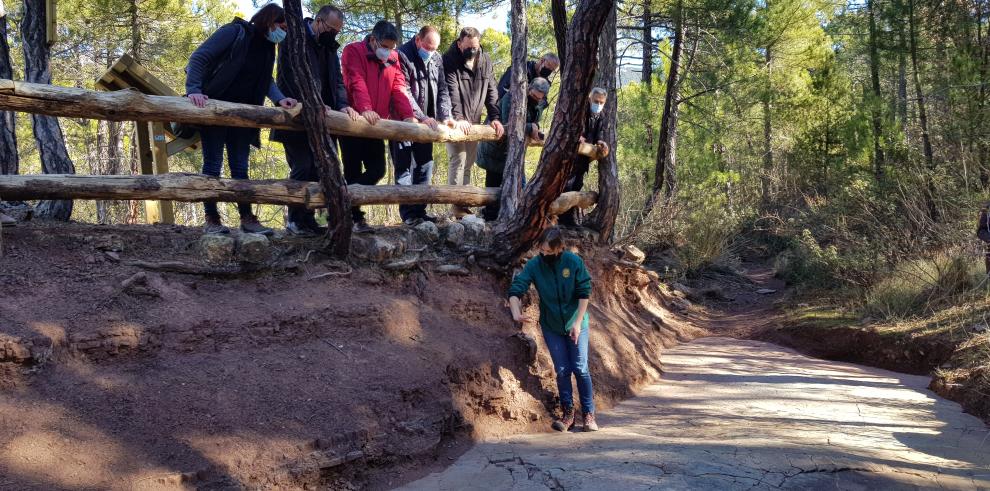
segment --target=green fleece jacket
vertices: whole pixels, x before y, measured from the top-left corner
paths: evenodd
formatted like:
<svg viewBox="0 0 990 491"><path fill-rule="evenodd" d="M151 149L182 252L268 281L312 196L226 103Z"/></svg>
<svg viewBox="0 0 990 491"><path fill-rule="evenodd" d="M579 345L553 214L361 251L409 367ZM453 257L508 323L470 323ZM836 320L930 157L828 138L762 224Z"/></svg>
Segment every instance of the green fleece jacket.
<svg viewBox="0 0 990 491"><path fill-rule="evenodd" d="M556 264L550 264L539 255L529 260L521 271L513 280L508 293L509 297L521 297L527 293L531 284L535 284L539 294L540 316L539 322L542 327L558 334L567 335L577 313L579 300L589 298L591 293L591 277L579 255L569 252L564 252ZM588 328L589 318L587 312L582 320L582 329Z"/></svg>

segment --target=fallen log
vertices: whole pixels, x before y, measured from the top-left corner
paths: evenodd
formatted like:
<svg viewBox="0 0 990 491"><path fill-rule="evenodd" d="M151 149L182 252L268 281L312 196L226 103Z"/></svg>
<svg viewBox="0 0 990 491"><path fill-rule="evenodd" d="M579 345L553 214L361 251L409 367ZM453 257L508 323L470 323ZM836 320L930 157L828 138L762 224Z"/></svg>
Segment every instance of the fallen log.
<svg viewBox="0 0 990 491"><path fill-rule="evenodd" d="M295 118L302 109L299 105L290 110L280 108L234 103L210 99L205 108L198 108L185 97L147 95L132 89L108 92L0 79L0 110L43 114L53 116L120 121L176 122L194 125L274 128L304 131L302 124ZM328 115L328 126L332 134L402 141L426 142L497 141L494 129L486 125L473 125L469 133L444 126L435 131L422 124L383 119L373 126L361 117L354 122L344 112L330 111ZM597 160L599 151L592 144L582 144L578 152Z"/></svg>
<svg viewBox="0 0 990 491"><path fill-rule="evenodd" d="M222 179L197 174L171 173L155 175L112 176L96 175L0 175L0 200L66 199L135 200L164 200L194 202L210 200L282 205L303 205L313 209L326 207L324 196L318 183L287 180L244 180ZM482 188L471 186L433 186L423 185L401 186L392 185L374 186L351 185L347 187L353 205L399 204L451 204L463 206L483 206L498 201L500 188ZM575 206L584 208L592 206L597 201L597 192L569 192L561 195L551 209L551 214L559 214Z"/></svg>

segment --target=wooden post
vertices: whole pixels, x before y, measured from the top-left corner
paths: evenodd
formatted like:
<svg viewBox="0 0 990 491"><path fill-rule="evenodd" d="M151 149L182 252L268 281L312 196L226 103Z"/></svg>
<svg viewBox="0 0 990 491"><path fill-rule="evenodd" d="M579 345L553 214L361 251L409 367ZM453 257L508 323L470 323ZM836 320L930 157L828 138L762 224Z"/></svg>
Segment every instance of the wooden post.
<svg viewBox="0 0 990 491"><path fill-rule="evenodd" d="M149 132L151 137L150 145L152 156L152 160L153 174L166 174L169 172L168 163L168 155L166 134L164 124L160 122L148 123ZM173 207L170 201L157 201L159 223L168 224L175 224Z"/></svg>
<svg viewBox="0 0 990 491"><path fill-rule="evenodd" d="M45 10L46 9L45 15L46 17L46 41L49 47L53 45L57 42L57 25L56 6L57 0L46 0Z"/></svg>
<svg viewBox="0 0 990 491"><path fill-rule="evenodd" d="M136 122L136 127L138 152L140 167L140 171L142 175L151 175L155 174L154 152L150 124L143 122ZM152 200L144 201L145 207L146 222L150 224L163 222L164 214L161 205L162 201Z"/></svg>

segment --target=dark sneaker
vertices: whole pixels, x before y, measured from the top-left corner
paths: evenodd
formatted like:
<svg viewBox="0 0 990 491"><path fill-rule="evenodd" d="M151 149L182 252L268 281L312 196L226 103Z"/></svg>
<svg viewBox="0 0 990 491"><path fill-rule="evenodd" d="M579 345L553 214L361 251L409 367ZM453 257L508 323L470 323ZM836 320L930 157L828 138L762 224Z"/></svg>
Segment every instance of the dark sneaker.
<svg viewBox="0 0 990 491"><path fill-rule="evenodd" d="M7 227L12 227L17 225L17 220L10 216L0 211L0 226Z"/></svg>
<svg viewBox="0 0 990 491"><path fill-rule="evenodd" d="M251 215L246 217L242 217L240 228L243 233L251 233L269 236L275 232L272 229L261 224L255 215Z"/></svg>
<svg viewBox="0 0 990 491"><path fill-rule="evenodd" d="M354 233L365 233L373 231L373 228L363 219L354 222L353 229Z"/></svg>
<svg viewBox="0 0 990 491"><path fill-rule="evenodd" d="M594 413L586 413L583 418L584 426L584 432L598 431L599 427L596 422Z"/></svg>
<svg viewBox="0 0 990 491"><path fill-rule="evenodd" d="M314 237L317 235L316 232L309 227L295 222L288 222L286 226L286 232L290 234L297 237Z"/></svg>
<svg viewBox="0 0 990 491"><path fill-rule="evenodd" d="M309 215L302 221L302 225L307 228L311 230L314 234L319 235L325 235L327 232L327 227L320 225L316 220L313 215Z"/></svg>
<svg viewBox="0 0 990 491"><path fill-rule="evenodd" d="M555 420L552 424L552 428L557 431L561 431L561 432L570 430L574 426L575 420L575 412L573 407L565 407L563 410L563 417Z"/></svg>
<svg viewBox="0 0 990 491"><path fill-rule="evenodd" d="M204 232L206 234L230 234L230 229L223 225L219 216L212 216L208 215L205 217Z"/></svg>
<svg viewBox="0 0 990 491"><path fill-rule="evenodd" d="M416 218L409 218L404 220L403 222L406 226L413 227L417 226L424 222L425 221L424 219L419 217L414 217Z"/></svg>
<svg viewBox="0 0 990 491"><path fill-rule="evenodd" d="M440 220L435 216L431 215L425 215L421 217L422 221L434 223L436 223Z"/></svg>

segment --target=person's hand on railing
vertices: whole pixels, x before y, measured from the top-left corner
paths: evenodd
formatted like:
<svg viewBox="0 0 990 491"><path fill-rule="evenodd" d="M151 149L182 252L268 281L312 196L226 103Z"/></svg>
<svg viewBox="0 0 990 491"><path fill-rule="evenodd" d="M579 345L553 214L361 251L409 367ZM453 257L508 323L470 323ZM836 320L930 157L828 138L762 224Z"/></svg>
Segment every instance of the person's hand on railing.
<svg viewBox="0 0 990 491"><path fill-rule="evenodd" d="M427 125L431 130L436 131L439 129L439 124L434 118L430 118L428 117L418 122Z"/></svg>
<svg viewBox="0 0 990 491"><path fill-rule="evenodd" d="M361 113L362 116L367 120L369 124L374 125L381 119L377 112L372 110L368 110Z"/></svg>
<svg viewBox="0 0 990 491"><path fill-rule="evenodd" d="M466 135L470 134L472 129L471 123L465 120L460 120L455 123L455 128L459 129Z"/></svg>
<svg viewBox="0 0 990 491"><path fill-rule="evenodd" d="M504 134L504 128L501 122L497 120L491 122L490 126L495 129L496 133L496 138L501 139Z"/></svg>
<svg viewBox="0 0 990 491"><path fill-rule="evenodd" d="M543 143L543 139L542 139L539 127L534 123L531 128L530 134L528 135L530 139L541 144Z"/></svg>
<svg viewBox="0 0 990 491"><path fill-rule="evenodd" d="M277 102L279 106L285 109L290 109L294 107L299 102L295 99L286 97Z"/></svg>
<svg viewBox="0 0 990 491"><path fill-rule="evenodd" d="M610 152L609 146L603 141L599 140L596 145L597 149L597 153L599 154L600 158L604 158L608 156Z"/></svg>
<svg viewBox="0 0 990 491"><path fill-rule="evenodd" d="M209 98L204 94L188 94L187 96L192 102L196 107L201 108L205 107L206 103Z"/></svg>
<svg viewBox="0 0 990 491"><path fill-rule="evenodd" d="M361 114L349 106L344 108L343 112L347 114L347 116L349 116L352 121L357 121L361 118Z"/></svg>

